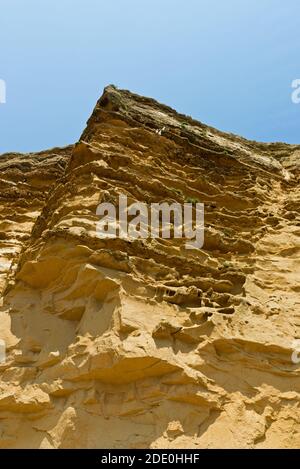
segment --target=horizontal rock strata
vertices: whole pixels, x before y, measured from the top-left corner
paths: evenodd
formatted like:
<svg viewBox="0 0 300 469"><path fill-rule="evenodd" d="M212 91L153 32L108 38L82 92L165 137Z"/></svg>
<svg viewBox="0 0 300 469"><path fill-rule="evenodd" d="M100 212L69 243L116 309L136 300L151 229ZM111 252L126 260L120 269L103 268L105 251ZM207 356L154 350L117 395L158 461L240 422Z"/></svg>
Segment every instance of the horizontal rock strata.
<svg viewBox="0 0 300 469"><path fill-rule="evenodd" d="M15 154L0 156L1 252L1 274L2 298L0 335L7 343L7 360L0 365L0 445L4 448L263 448L272 447L295 448L300 446L300 365L291 361L295 340L300 339L300 146L281 144L262 144L217 131L152 100L110 86L105 89L78 143L73 147L24 156ZM100 239L96 232L96 208L102 202L118 203L119 195L127 195L129 202L202 202L205 206L205 242L202 249L186 250L183 239Z"/></svg>

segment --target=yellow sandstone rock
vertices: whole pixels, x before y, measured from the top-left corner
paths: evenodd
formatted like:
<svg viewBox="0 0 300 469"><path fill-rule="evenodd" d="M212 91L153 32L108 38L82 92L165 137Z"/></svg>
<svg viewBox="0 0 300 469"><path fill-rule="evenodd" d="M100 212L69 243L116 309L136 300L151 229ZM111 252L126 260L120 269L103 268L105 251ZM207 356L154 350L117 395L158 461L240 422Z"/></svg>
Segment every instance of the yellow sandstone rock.
<svg viewBox="0 0 300 469"><path fill-rule="evenodd" d="M80 140L75 146L29 155L8 154L0 156L0 199L1 213L0 260L0 338L6 342L6 359L0 365L0 431L2 448L296 448L300 446L300 364L291 359L296 341L300 339L300 146L283 144L262 144L217 131L152 100L109 86L99 100ZM116 203L120 194L126 195L131 202L172 202L199 201L205 203L205 242L202 249L186 250L182 239L99 239L96 232L96 207L103 201Z"/></svg>

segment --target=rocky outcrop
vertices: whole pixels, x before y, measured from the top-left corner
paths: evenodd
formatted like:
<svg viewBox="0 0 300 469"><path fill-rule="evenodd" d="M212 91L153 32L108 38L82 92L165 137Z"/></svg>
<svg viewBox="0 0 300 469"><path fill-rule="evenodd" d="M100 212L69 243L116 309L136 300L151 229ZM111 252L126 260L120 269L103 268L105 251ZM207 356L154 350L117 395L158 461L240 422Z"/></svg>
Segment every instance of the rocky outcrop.
<svg viewBox="0 0 300 469"><path fill-rule="evenodd" d="M152 100L110 86L105 89L79 141L74 147L27 156L5 155L1 156L1 249L6 283L3 293L1 312L1 335L7 344L7 359L0 367L0 445L5 448L25 447L46 448L193 448L300 447L299 379L300 366L291 359L295 340L300 339L300 235L299 145L261 144L217 131ZM100 239L96 232L96 208L100 202L111 201L117 205L119 194L127 195L129 202L198 201L205 203L205 242L202 249L186 250L182 239Z"/></svg>
<svg viewBox="0 0 300 469"><path fill-rule="evenodd" d="M0 156L0 203L1 209L0 220L0 293L2 292L8 277L8 273L13 269L13 260L17 258L22 248L29 238L32 228L44 205L47 194L52 186L64 173L67 161L69 160L73 147L72 145L63 149L56 148L52 150L38 153L25 155L16 153L4 154Z"/></svg>

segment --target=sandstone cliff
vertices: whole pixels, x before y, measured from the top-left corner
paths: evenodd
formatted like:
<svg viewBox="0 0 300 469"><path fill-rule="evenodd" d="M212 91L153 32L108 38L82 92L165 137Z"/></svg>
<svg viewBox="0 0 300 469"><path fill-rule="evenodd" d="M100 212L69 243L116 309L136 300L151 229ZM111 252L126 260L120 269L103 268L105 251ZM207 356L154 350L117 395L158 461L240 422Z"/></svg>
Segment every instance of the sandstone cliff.
<svg viewBox="0 0 300 469"><path fill-rule="evenodd" d="M0 365L0 446L4 448L253 448L279 447L291 448L300 447L300 365L291 361L294 339L300 339L300 146L281 144L261 144L217 131L152 100L110 87L106 88L95 109L79 142L73 147L28 155L0 155L1 252L0 277L1 285L0 336L7 344L7 360ZM147 202L199 200L205 204L205 243L202 249L186 250L181 239L102 240L96 234L96 207L102 200L117 203L119 194L126 194L129 200Z"/></svg>

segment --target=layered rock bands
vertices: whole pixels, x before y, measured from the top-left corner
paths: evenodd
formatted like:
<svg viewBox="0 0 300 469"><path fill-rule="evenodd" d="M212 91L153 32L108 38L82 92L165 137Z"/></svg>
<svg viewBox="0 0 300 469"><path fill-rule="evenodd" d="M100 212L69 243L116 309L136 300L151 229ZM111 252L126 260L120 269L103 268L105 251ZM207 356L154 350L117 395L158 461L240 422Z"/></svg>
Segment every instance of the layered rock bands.
<svg viewBox="0 0 300 469"><path fill-rule="evenodd" d="M5 448L292 448L300 447L300 363L291 357L300 340L300 146L283 144L261 144L215 130L152 100L109 86L104 91L78 143L73 146L28 155L8 154L0 156L0 288L1 292L0 337L6 344L6 359L0 365L0 447ZM127 195L129 202L173 202L200 201L205 205L205 242L201 249L187 250L183 239L100 239L96 231L96 208L100 202L118 203L119 195Z"/></svg>

